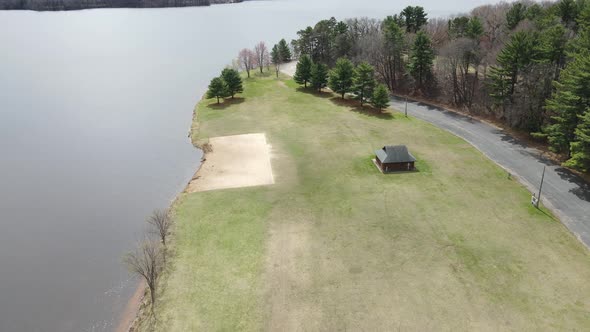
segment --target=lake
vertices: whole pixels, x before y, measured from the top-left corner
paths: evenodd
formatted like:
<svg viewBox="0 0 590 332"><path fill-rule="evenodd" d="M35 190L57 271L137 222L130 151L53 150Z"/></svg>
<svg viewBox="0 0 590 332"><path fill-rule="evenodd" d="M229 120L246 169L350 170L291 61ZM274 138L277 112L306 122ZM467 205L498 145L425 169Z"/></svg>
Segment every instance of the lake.
<svg viewBox="0 0 590 332"><path fill-rule="evenodd" d="M145 226L144 220L153 209L168 206L197 169L202 154L191 145L187 136L194 106L205 90L209 80L234 58L240 49L261 40L274 44L281 38L293 39L297 30L331 16L341 19L358 16L381 18L396 13L408 4L425 6L431 17L466 11L487 1L458 0L452 3L431 0L414 2L329 0L284 0L280 1L258 1L207 7L158 9L107 9L70 12L0 12L0 302L0 331L60 331L110 331L116 326L121 312L136 286L121 262L121 257L141 239Z"/></svg>

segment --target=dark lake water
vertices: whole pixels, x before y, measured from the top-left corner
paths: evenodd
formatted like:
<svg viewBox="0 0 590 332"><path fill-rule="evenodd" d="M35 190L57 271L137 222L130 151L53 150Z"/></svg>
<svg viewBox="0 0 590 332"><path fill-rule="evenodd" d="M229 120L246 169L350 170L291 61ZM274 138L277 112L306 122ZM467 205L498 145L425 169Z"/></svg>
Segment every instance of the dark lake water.
<svg viewBox="0 0 590 332"><path fill-rule="evenodd" d="M167 206L183 188L198 166L200 154L187 139L193 107L203 93L209 80L231 61L241 48L262 40L273 43L284 37L290 40L298 29L332 15L340 19L356 16L382 17L398 12L408 4L422 4L432 16L465 11L484 2L463 0L453 2L423 1L280 0L248 2L240 4L176 9L112 9L69 12L0 12L0 331L29 332L110 331L115 327L120 313L134 289L136 281L129 278L120 258L141 238L145 218L153 209Z"/></svg>

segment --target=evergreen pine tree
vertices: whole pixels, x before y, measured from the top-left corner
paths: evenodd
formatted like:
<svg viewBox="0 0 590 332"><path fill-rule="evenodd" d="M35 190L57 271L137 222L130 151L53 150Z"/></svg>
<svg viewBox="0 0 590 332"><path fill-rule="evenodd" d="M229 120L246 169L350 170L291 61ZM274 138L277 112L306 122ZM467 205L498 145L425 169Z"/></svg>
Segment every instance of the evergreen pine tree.
<svg viewBox="0 0 590 332"><path fill-rule="evenodd" d="M285 62L290 62L292 57L290 49L285 39L281 39L278 44L278 50L282 59Z"/></svg>
<svg viewBox="0 0 590 332"><path fill-rule="evenodd" d="M580 10L580 12L578 16L577 21L578 28L582 30L586 30L586 32L590 31L590 2L587 2Z"/></svg>
<svg viewBox="0 0 590 332"><path fill-rule="evenodd" d="M515 87L518 82L519 74L525 67L538 60L539 54L538 39L530 33L525 31L519 31L512 35L510 39L506 44L497 57L498 66L491 67L489 84L490 90L490 96L500 103L512 98L515 90Z"/></svg>
<svg viewBox="0 0 590 332"><path fill-rule="evenodd" d="M353 39L349 31L348 25L345 22L339 21L335 27L333 32L334 36L334 39L332 47L332 52L333 57L331 60L346 56L350 53L353 47Z"/></svg>
<svg viewBox="0 0 590 332"><path fill-rule="evenodd" d="M221 103L220 102L220 98L226 97L227 95L227 90L226 85L222 78L218 77L214 77L216 78L213 78L209 85L207 93L207 98L217 98L217 104Z"/></svg>
<svg viewBox="0 0 590 332"><path fill-rule="evenodd" d="M371 101L372 106L381 110L388 107L389 105L389 94L388 90L386 86L380 83L374 91L372 96Z"/></svg>
<svg viewBox="0 0 590 332"><path fill-rule="evenodd" d="M471 17L467 25L466 30L466 36L472 39L478 39L482 36L484 32L484 28L482 23L480 19L476 16L472 17Z"/></svg>
<svg viewBox="0 0 590 332"><path fill-rule="evenodd" d="M414 27L413 32L416 33L428 22L427 15L423 7L419 6L415 6L414 9Z"/></svg>
<svg viewBox="0 0 590 332"><path fill-rule="evenodd" d="M537 51L536 55L539 61L547 62L555 64L559 68L565 60L566 45L567 41L566 34L566 30L561 24L557 23L543 30L542 34L539 37L539 41L537 46Z"/></svg>
<svg viewBox="0 0 590 332"><path fill-rule="evenodd" d="M517 2L512 5L512 6L506 14L506 23L509 30L513 30L525 17L527 10L526 5L522 4L524 3Z"/></svg>
<svg viewBox="0 0 590 332"><path fill-rule="evenodd" d="M579 169L587 173L590 169L590 106L585 112L583 116L581 116L579 120L580 122L575 131L575 141L571 143L571 158L564 164L567 166Z"/></svg>
<svg viewBox="0 0 590 332"><path fill-rule="evenodd" d="M315 63L312 67L310 83L311 83L311 86L319 92L321 92L321 89L326 87L328 79L328 70L327 66L321 63Z"/></svg>
<svg viewBox="0 0 590 332"><path fill-rule="evenodd" d="M469 23L470 19L469 17L465 16L460 16L448 21L448 33L451 38L459 38L466 37L467 33L467 27Z"/></svg>
<svg viewBox="0 0 590 332"><path fill-rule="evenodd" d="M414 33L418 32L422 26L426 24L428 20L427 15L423 7L419 6L408 6L403 9L399 16L406 28L406 31Z"/></svg>
<svg viewBox="0 0 590 332"><path fill-rule="evenodd" d="M556 90L552 96L547 102L546 109L553 113L552 117L553 123L546 128L549 143L552 150L559 152L567 152L570 156L573 151L570 151L571 144L577 140L576 129L590 106L590 51L586 51L581 53L575 54L574 60L568 64L561 73L559 82L554 82Z"/></svg>
<svg viewBox="0 0 590 332"><path fill-rule="evenodd" d="M360 101L361 107L367 99L371 97L376 83L374 76L374 68L366 62L362 62L356 68L353 88L353 92L356 94L356 99Z"/></svg>
<svg viewBox="0 0 590 332"><path fill-rule="evenodd" d="M307 88L307 83L311 81L313 63L311 59L308 55L304 54L300 58L296 66L296 70L293 78L296 83L302 84Z"/></svg>
<svg viewBox="0 0 590 332"><path fill-rule="evenodd" d="M562 21L566 26L570 26L574 24L577 17L579 8L575 0L560 0L557 6L558 13Z"/></svg>
<svg viewBox="0 0 590 332"><path fill-rule="evenodd" d="M221 77L226 85L227 93L233 100L235 93L243 93L243 85L242 79L239 73L235 69L229 68L225 68L222 72Z"/></svg>
<svg viewBox="0 0 590 332"><path fill-rule="evenodd" d="M507 100L510 95L511 76L509 68L505 68L501 66L492 66L490 68L489 79L487 83L488 88L490 97L498 104L502 104L503 102Z"/></svg>
<svg viewBox="0 0 590 332"><path fill-rule="evenodd" d="M545 8L544 8L540 5L538 3L534 3L531 5L526 9L525 18L531 21L535 21L542 17L545 13Z"/></svg>
<svg viewBox="0 0 590 332"><path fill-rule="evenodd" d="M383 79L392 91L398 84L398 80L402 79L405 71L404 58L405 43L403 30L393 17L389 16L383 21L382 29L383 31L384 46L383 55L385 60L385 75L383 75Z"/></svg>
<svg viewBox="0 0 590 332"><path fill-rule="evenodd" d="M417 82L418 84L418 88L423 88L426 80L432 77L432 69L434 58L434 52L429 38L424 31L420 31L417 35L411 53L409 66L410 72Z"/></svg>
<svg viewBox="0 0 590 332"><path fill-rule="evenodd" d="M337 60L334 69L330 73L329 77L328 86L336 93L340 93L343 100L345 95L345 94L351 91L354 81L354 66L351 61L345 58L341 58Z"/></svg>

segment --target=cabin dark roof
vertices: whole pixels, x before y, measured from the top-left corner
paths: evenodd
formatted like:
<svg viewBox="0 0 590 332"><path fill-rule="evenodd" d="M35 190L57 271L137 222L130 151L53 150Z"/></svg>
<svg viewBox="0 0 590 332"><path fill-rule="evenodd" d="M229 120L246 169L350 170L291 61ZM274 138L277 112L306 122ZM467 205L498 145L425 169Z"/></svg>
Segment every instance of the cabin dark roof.
<svg viewBox="0 0 590 332"><path fill-rule="evenodd" d="M397 163L412 162L417 161L411 153L410 153L405 145L399 145L395 146L385 146L381 149L375 151L377 158L383 163Z"/></svg>

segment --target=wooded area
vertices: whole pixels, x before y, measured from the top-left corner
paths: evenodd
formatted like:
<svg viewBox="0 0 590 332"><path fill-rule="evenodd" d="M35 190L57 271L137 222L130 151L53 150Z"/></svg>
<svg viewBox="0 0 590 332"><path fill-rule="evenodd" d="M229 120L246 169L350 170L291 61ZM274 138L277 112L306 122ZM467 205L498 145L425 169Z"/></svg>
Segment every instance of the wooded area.
<svg viewBox="0 0 590 332"><path fill-rule="evenodd" d="M565 165L584 171L590 170L590 0L564 0L557 2L537 3L530 1L480 6L474 9L468 14L447 18L428 19L424 8L410 5L399 14L388 16L382 20L359 18L338 21L333 18L321 21L297 32L298 37L289 44L294 58L308 55L314 64L323 64L332 69L340 58L348 58L355 64L367 63L374 67L376 77L394 93L415 95L437 102L449 104L474 114L492 115L509 126L526 132L536 139L546 142L552 150L564 156ZM273 58L273 63L283 62Z"/></svg>
<svg viewBox="0 0 590 332"><path fill-rule="evenodd" d="M174 7L203 6L208 6L214 3L241 2L241 0L2 0L0 3L0 10L22 10L45 11L58 11L103 8L151 8Z"/></svg>

